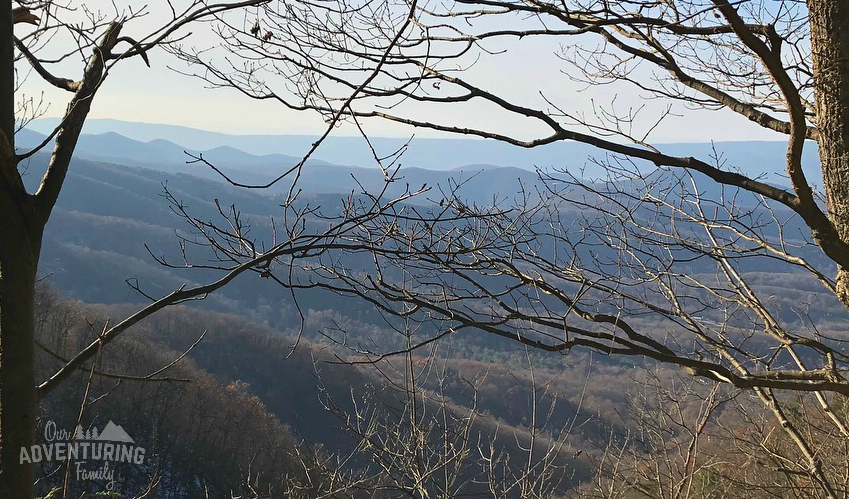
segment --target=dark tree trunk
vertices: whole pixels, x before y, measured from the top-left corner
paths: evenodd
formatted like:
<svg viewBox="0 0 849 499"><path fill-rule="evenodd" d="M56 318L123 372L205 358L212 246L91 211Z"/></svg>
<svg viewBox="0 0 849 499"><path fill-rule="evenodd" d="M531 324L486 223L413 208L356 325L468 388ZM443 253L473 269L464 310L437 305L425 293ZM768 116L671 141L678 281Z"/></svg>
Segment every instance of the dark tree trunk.
<svg viewBox="0 0 849 499"><path fill-rule="evenodd" d="M81 85L70 102L64 122L55 139L55 145L48 169L36 194L28 194L18 173L14 147L14 61L11 4L9 0L0 0L0 19L8 19L7 23L0 22L0 132L0 499L29 499L33 490L33 465L20 462L21 448L31 446L35 439L37 400L38 394L34 377L34 291L43 230L61 189L76 144L95 92L103 77L105 57L117 41L121 27L120 23L111 24L101 39L88 64Z"/></svg>
<svg viewBox="0 0 849 499"><path fill-rule="evenodd" d="M808 0L811 34L812 55L814 67L817 126L819 130L819 155L821 161L829 216L843 241L849 242L849 36L846 30L849 25L849 2L842 0ZM841 268L838 274L838 297L849 308L849 269Z"/></svg>
<svg viewBox="0 0 849 499"><path fill-rule="evenodd" d="M17 170L17 163L14 156L15 95L12 9L10 0L0 0L0 103L0 499L30 499L33 492L33 465L20 462L21 447L30 447L34 441L37 418L37 395L34 376L34 292L43 228L43 219L38 216L34 197L26 193Z"/></svg>
<svg viewBox="0 0 849 499"><path fill-rule="evenodd" d="M0 452L0 498L32 498L33 480L33 465L20 462L21 448L33 445L37 419L37 405L34 372L34 291L40 243L40 231L30 232L23 218L0 214L0 428L2 432L2 445Z"/></svg>
<svg viewBox="0 0 849 499"><path fill-rule="evenodd" d="M10 0L0 0L0 499L27 499L33 496L33 465L20 463L20 449L32 445L35 435L37 406L34 375L34 289L41 242L42 224L35 222L32 210L33 200L23 189L14 157L14 91L13 26Z"/></svg>

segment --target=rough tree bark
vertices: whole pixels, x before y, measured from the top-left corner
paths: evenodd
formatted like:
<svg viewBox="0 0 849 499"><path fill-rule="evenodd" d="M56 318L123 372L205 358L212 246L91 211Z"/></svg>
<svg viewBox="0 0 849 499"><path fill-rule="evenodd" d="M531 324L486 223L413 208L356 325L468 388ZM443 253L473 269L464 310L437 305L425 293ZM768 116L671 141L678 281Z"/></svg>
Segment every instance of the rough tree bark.
<svg viewBox="0 0 849 499"><path fill-rule="evenodd" d="M849 2L838 0L807 0L811 33L812 58L815 72L815 94L819 151L829 215L843 241L849 241L849 124L846 119L849 115L849 38L845 30L849 23ZM842 302L849 308L849 269L843 267L839 270L837 282L837 293Z"/></svg>
<svg viewBox="0 0 849 499"><path fill-rule="evenodd" d="M0 344L2 348L0 355L0 400L2 433L3 437L0 455L0 498L30 498L33 482L33 468L31 464L20 463L20 449L31 445L35 434L36 422L36 395L34 373L34 295L37 266L40 251L42 228L29 222L30 217L25 216L8 205L8 191L3 188L0 219Z"/></svg>
<svg viewBox="0 0 849 499"><path fill-rule="evenodd" d="M29 445L34 437L36 421L36 397L33 360L34 356L34 288L43 227L34 223L33 201L21 185L14 154L15 96L12 7L10 0L0 2L0 66L0 160L2 171L0 182L0 436L0 498L31 498L33 482L33 469L31 465L21 466L19 460L20 447Z"/></svg>

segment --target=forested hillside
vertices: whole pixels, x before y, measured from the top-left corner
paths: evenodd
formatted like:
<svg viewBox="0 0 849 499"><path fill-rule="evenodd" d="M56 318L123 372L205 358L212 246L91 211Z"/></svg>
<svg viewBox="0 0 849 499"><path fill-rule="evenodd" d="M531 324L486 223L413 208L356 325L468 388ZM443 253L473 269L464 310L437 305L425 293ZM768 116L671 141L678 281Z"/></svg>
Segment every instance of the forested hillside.
<svg viewBox="0 0 849 499"><path fill-rule="evenodd" d="M471 497L494 499L849 499L849 36L849 2L842 0L463 0L437 3L412 0L112 0L108 2L16 0L0 3L0 474L0 499L457 499Z"/></svg>
<svg viewBox="0 0 849 499"><path fill-rule="evenodd" d="M405 480L403 473L390 485L373 461L403 441L389 429L404 427L404 407L418 397L436 418L450 416L463 431L452 437L451 445L464 451L454 457L435 451L447 441L430 442L439 470L456 461L454 493L483 494L524 473L521 467L533 462L534 487L551 495L578 490L590 496L610 481L656 482L644 472L654 459L648 449L678 445L686 435L673 427L661 427L639 402L660 386L678 383L675 371L656 370L651 362L574 351L566 355L517 350L512 342L470 329L412 354L373 361L369 354L403 349L403 335L378 311L353 299L312 288L290 292L254 273L201 301L163 311L106 349L89 386L91 425L114 419L149 449L148 465L121 477L120 490L135 493L152 484L167 497L200 497L229 490L253 493L264 488L308 497L360 487L393 488ZM42 373L95 337L104 321L116 322L148 299L132 287L158 297L186 283L204 283L217 276L213 270L166 268L154 258L181 262L180 237L191 239L191 227L173 211L175 200L196 218L214 220L221 206L235 206L255 233L269 233L283 195L235 188L220 181L167 171L168 165L144 168L77 159L47 230L42 260L41 358ZM802 322L817 316L823 334L840 336L845 314L839 304L800 274L776 274L767 266L748 268L751 284L781 306L783 320ZM470 205L498 196L508 203L524 175L527 190L536 174L508 169L483 168L454 194L475 193ZM315 178L323 183L314 191L307 175L301 201L332 213L346 193L365 194L350 174L331 174L316 165ZM72 428L90 372L75 375L73 385L42 405L44 414ZM409 179L435 186L425 197L410 200L422 209L438 205L443 193L462 184L465 173L412 172ZM745 403L729 410L720 405L710 410L727 412L731 428L711 428L717 442L754 415ZM697 384L680 389L701 396L677 401L680 412L698 420L704 388ZM364 447L358 420L379 433L385 447ZM181 355L188 352L176 365L153 377L165 380L120 379L109 372L143 378ZM42 492L61 485L62 477L45 468ZM635 317L631 323L642 328L662 327L650 318ZM710 262L693 261L692 272L710 274ZM591 189L582 189L573 195L596 200ZM614 473L604 466L612 460L622 463ZM733 468L710 471L721 477ZM580 216L563 206L565 216ZM701 486L715 487L711 478ZM675 452L670 462L684 458Z"/></svg>
<svg viewBox="0 0 849 499"><path fill-rule="evenodd" d="M67 388L42 405L43 414L62 429L77 426L81 401L88 400L81 422L88 427L102 426L107 420L118 421L146 451L146 466L121 468L113 490L132 496L152 486L161 497L201 497L251 489L282 491L298 489L309 498L322 487L320 475L310 477L316 490L310 491L304 470L317 465L313 460L330 458L340 473L365 473L374 465L361 448L360 437L346 425L346 418L392 410L400 400L395 386L404 380L396 361L358 367L345 363L334 348L304 340L294 349L293 338L236 316L196 309L174 308L143 324L103 353L93 374L85 369L76 374ZM552 490L564 492L589 476L590 465L576 450L599 448L622 422L605 415L599 399L584 402L581 378L586 366L576 366L567 374L542 368L537 375L546 378L544 391L534 407L534 386L525 362L519 356L500 365L455 359L439 350L440 375L422 379L420 389L426 404L448 403L452 414L477 414L462 444L471 446L490 441L496 456L504 453L520 460L530 436L532 414L547 415L547 428L570 428L568 443L563 442L554 455L562 476ZM46 375L79 346L92 339L105 320L119 320L129 306L88 306L45 289L39 298L39 373ZM465 493L484 493L483 470L473 458L462 469ZM42 494L62 485L64 474L49 467L43 468ZM417 356L414 363L423 367L429 359ZM92 482L90 491L96 492L103 483ZM620 403L623 394L607 393ZM604 391L588 388L597 398Z"/></svg>

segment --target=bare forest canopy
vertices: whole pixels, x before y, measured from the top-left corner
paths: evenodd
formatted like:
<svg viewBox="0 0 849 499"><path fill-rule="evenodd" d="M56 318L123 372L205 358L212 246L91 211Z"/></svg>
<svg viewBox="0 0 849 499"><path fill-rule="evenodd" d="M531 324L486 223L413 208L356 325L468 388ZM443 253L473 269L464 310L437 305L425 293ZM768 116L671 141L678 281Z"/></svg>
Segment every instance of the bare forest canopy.
<svg viewBox="0 0 849 499"><path fill-rule="evenodd" d="M200 283L216 274L199 270L174 269L160 266L151 255L172 260L182 258L173 234L190 232L192 228L172 212L164 191L185 204L193 216L211 221L219 215L217 205L235 206L250 223L255 234L270 234L272 220L281 218L281 190L246 190L227 186L216 173L203 164L187 164L191 159L183 146L161 140L143 143L112 133L82 136L74 169L69 172L67 183L48 228L40 272L48 282L72 296L91 303L142 302L144 298L128 286L126 280L140 284L148 295L161 295L184 282ZM522 190L532 193L544 183L530 164L523 168L471 165L451 172L404 166L402 176L386 194L389 198L410 187L428 186L429 191L408 201L412 205L436 206L454 192L466 204L511 206L521 199ZM281 329L297 329L298 313L289 293L267 280L250 275L239 279L233 286L212 295L198 305L220 311L242 313L256 321ZM805 312L836 327L849 320L841 306L814 282L777 273L768 261L753 260L743 263L758 287L774 297L784 320L798 321L798 304L811 308ZM302 200L332 213L345 196L374 192L385 182L379 169L343 166L318 161L305 168L298 185L304 192ZM356 321L362 330L382 322L381 315L353 299L333 300L334 308L325 308L327 291L307 290L300 292L298 305L307 311L307 318L326 325L328 316ZM209 151L205 157L229 166L231 174L255 175L254 180L260 180L263 169L272 172L294 160L294 155L254 156L224 145ZM787 236L796 238L806 258L827 271L831 265L815 248L805 246L800 222L779 208ZM569 196L579 199L588 195L585 189L564 184L572 178L553 169ZM35 181L45 158L38 155L30 159L25 181ZM705 200L732 196L717 190L711 182L700 183ZM767 216L755 197L738 196L735 201L746 200L755 210L753 221ZM738 144L744 154L780 154L780 148L748 147ZM714 270L711 262L695 261L686 266L691 271L708 274ZM211 136L215 140L228 138L238 144L238 136ZM481 335L481 342L499 344L498 340ZM579 207L563 205L567 217ZM485 149L481 141L463 141ZM587 158L577 157L569 160L579 164ZM122 123L126 130L136 124Z"/></svg>
<svg viewBox="0 0 849 499"><path fill-rule="evenodd" d="M0 496L20 499L101 495L258 498L559 498L849 497L849 125L849 3L835 0L592 0L320 1L237 0L137 3L116 0L106 7L20 0L0 6L0 235ZM217 93L314 122L314 136L232 135L167 125L98 120L111 94L137 85L130 60L151 69L153 60ZM67 440L130 440L125 427L150 449L149 461L108 483L71 481L71 461L30 459L25 451L48 450L50 417L70 429ZM62 94L63 117L42 119L51 107L30 81ZM697 136L670 132L675 123L708 133L699 143L663 143L658 137ZM155 86L167 102L168 79L157 75ZM402 137L373 137L373 123ZM738 130L740 141L710 142Z"/></svg>
<svg viewBox="0 0 849 499"><path fill-rule="evenodd" d="M191 347L190 362L168 373L168 377L198 379L189 389L178 383L161 390L149 383L116 385L108 378L98 379L96 390L112 393L98 407L100 417L122 419L137 434L158 446L158 459L128 478L124 490L142 489L151 473L166 476L173 497L194 497L196 484L182 476L218 474L204 486L218 491L239 483L249 460L245 446L260 457L255 466L280 490L294 485L270 479L283 473L293 477L307 449L318 445L329 456L352 455L351 469L367 470L366 457L356 451L356 437L341 427L337 415L356 412L355 401L399 405L381 370L334 364L339 360L403 348L405 340L383 315L353 299L318 290L301 290L295 303L291 295L261 276L248 275L208 299L155 316L114 347L100 369L141 375ZM181 258L173 236L191 231L168 199L180 199L197 218L215 218L220 206L236 206L255 232L268 231L271 218L279 216L280 194L233 188L212 176L196 177L156 152L182 153L181 146L166 148L157 143L133 146L133 140L114 135L83 136L80 152L47 230L41 265L42 285L82 301L74 302L45 290L42 333L53 354L71 351L90 340L104 318L117 320L133 310L127 303L145 301L127 282L154 296L185 283L201 283L215 273L162 267L152 257ZM646 430L647 407L633 404L635 395L651 379L663 386L677 386L674 371L656 371L651 361L574 352L568 355L517 352L514 343L468 330L418 356L444 359L441 374L421 380L430 395L448 394L454 414L480 413L471 429L479 440L499 437L497 448L515 457L522 456L522 439L529 435L533 384L527 377L529 361L546 381L539 409L547 418L544 435L558 446L555 455L559 479L552 494L589 486L611 446L636 445L640 456L658 440L630 440L630 432ZM824 335L842 336L847 318L843 307L802 273L780 273L755 261L746 273L758 291L767 294L784 322L802 324L809 318L817 321ZM341 197L358 194L369 170L318 163L305 170L303 202L335 210ZM490 167L476 170L478 184L456 190L457 196L470 204L516 195L521 181L533 186L539 175L528 170ZM464 173L412 169L411 178L436 187L422 200L410 200L423 206L438 206L439 183L450 189ZM235 428L226 423L227 415L201 410L200 406L242 404L251 399L250 424ZM68 390L44 409L72 421L75 415L61 411L84 389L85 373L79 373ZM706 387L697 383L682 408L689 418L697 418ZM734 406L726 417L732 431L758 411L751 407ZM227 437L224 443L198 437L199 428L179 422L186 418ZM462 474L469 482L464 491L477 492L479 465L471 462ZM640 328L668 328L650 317L635 317L632 323ZM212 457L201 461L183 452L182 441ZM261 167L263 158L244 154L246 170ZM691 272L709 274L713 266L692 261ZM662 438L681 438L670 428L654 428ZM421 324L419 335L437 335L434 325ZM239 431L259 431L276 436L272 446L258 434ZM707 311L702 319L709 323L726 320ZM574 187L569 191L579 199L592 192ZM149 423L164 418L175 421L158 428ZM473 400L466 381L477 378ZM576 216L574 207L563 206L565 216ZM47 373L52 355L41 354ZM788 216L787 231L800 230ZM291 349L300 333L303 337L293 356ZM36 170L42 158L34 156L30 166ZM336 414L328 409L327 396L335 403ZM362 265L353 254L346 265ZM727 438L717 426L715 441ZM327 175L329 167L346 173ZM658 378L646 378L645 367ZM191 346L207 330L202 343ZM167 428L168 440L157 434ZM816 262L816 251L805 254ZM465 191L478 199L462 198Z"/></svg>

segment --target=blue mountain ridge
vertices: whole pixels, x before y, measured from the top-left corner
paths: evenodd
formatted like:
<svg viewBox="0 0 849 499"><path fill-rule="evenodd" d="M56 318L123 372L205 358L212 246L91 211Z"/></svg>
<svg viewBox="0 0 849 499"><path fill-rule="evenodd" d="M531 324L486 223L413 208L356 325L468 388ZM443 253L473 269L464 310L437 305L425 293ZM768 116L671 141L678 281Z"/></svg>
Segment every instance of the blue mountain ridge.
<svg viewBox="0 0 849 499"><path fill-rule="evenodd" d="M565 141L527 149L491 140L464 138L437 139L433 138L396 138L374 137L371 141L379 155L388 155L410 142L400 161L403 166L444 171L474 165L478 169L511 166L527 170L538 168L568 168L586 178L602 177L605 172L590 158L604 158L606 153L589 145ZM83 133L91 135L114 133L152 147L159 147L159 138L193 151L207 151L210 157L222 162L229 161L234 168L271 162L293 163L310 149L317 137L304 135L236 135L172 125L130 122L111 119L89 119ZM747 175L776 185L787 185L785 166L786 141L746 141L736 142L672 143L657 146L664 152L676 156L693 156L726 169L738 170ZM353 165L367 168L376 166L372 151L361 137L329 136L314 155L311 164ZM808 141L803 157L804 168L811 184L821 187L822 181L816 144ZM29 123L30 130L44 134L50 133L58 123L57 118L45 118ZM652 167L647 163L637 163L641 167ZM114 151L114 147L107 146L106 151ZM215 149L225 147L224 151Z"/></svg>

